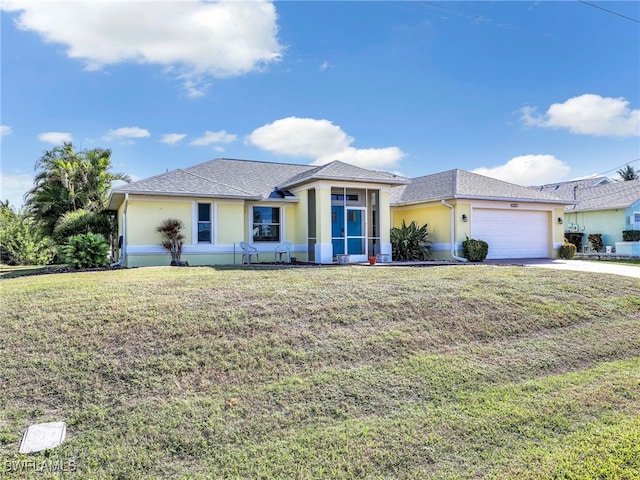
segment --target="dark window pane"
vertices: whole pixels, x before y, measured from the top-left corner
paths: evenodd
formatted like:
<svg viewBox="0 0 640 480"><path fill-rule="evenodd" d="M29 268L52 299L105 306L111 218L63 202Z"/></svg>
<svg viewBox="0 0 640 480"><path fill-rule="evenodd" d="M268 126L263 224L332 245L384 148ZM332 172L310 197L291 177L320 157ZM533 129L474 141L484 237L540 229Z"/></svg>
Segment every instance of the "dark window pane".
<svg viewBox="0 0 640 480"><path fill-rule="evenodd" d="M280 223L279 212L280 214L280 209L278 208L272 208L271 211L271 218L270 223Z"/></svg>
<svg viewBox="0 0 640 480"><path fill-rule="evenodd" d="M198 220L207 222L211 220L211 213L210 204L204 203L199 203L198 206Z"/></svg>

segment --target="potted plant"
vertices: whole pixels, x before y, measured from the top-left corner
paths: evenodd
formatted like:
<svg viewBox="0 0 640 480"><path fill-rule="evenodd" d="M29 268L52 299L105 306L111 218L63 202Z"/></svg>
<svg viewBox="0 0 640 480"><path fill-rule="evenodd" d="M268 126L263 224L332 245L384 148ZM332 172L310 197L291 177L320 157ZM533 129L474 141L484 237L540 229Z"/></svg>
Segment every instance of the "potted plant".
<svg viewBox="0 0 640 480"><path fill-rule="evenodd" d="M370 265L375 265L376 261L376 256L374 255L370 255L369 254L368 259Z"/></svg>

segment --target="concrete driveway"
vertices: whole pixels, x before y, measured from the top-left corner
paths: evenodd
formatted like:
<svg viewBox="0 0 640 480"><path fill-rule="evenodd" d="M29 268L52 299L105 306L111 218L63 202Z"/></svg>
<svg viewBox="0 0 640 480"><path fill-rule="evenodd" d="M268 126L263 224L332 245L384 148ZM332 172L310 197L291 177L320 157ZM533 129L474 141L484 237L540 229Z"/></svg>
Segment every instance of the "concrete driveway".
<svg viewBox="0 0 640 480"><path fill-rule="evenodd" d="M636 278L640 278L640 266L610 263L606 261L571 260L553 259L519 259L517 260L488 260L484 263L519 265L529 268L544 268L562 270L567 270L602 273L618 275Z"/></svg>

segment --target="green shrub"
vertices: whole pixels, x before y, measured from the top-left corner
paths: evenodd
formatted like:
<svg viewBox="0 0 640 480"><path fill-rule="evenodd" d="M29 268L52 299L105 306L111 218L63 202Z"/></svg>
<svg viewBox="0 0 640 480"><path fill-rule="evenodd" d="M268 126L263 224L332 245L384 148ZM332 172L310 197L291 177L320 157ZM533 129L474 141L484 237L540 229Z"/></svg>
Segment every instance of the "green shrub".
<svg viewBox="0 0 640 480"><path fill-rule="evenodd" d="M390 234L390 239L392 246L392 255L394 260L409 261L420 261L427 260L431 255L431 246L432 242L429 240L428 225L426 224L420 227L416 221L412 221L408 227L403 218L402 226L392 228Z"/></svg>
<svg viewBox="0 0 640 480"><path fill-rule="evenodd" d="M49 237L44 236L34 219L26 216L21 212L17 212L6 202L0 202L0 263L11 265L43 265L52 263L56 253L55 245Z"/></svg>
<svg viewBox="0 0 640 480"><path fill-rule="evenodd" d="M564 236L566 241L576 246L577 251L580 251L582 248L582 240L584 235L583 233L575 232L565 232Z"/></svg>
<svg viewBox="0 0 640 480"><path fill-rule="evenodd" d="M559 254L560 259L573 259L577 251L577 248L575 244L571 243L565 238L564 244L560 247Z"/></svg>
<svg viewBox="0 0 640 480"><path fill-rule="evenodd" d="M593 249L597 252L599 252L603 251L603 247L602 234L592 234L588 235L588 240L591 244Z"/></svg>
<svg viewBox="0 0 640 480"><path fill-rule="evenodd" d="M102 234L85 233L70 237L67 244L62 247L62 252L66 263L74 269L99 267L108 266L108 254L109 246Z"/></svg>
<svg viewBox="0 0 640 480"><path fill-rule="evenodd" d="M463 257L467 258L471 262L481 262L485 260L488 254L488 250L489 248L487 242L480 240L475 239L471 239L467 238L462 244L463 250Z"/></svg>
<svg viewBox="0 0 640 480"><path fill-rule="evenodd" d="M640 241L640 230L623 230L622 235L623 241Z"/></svg>
<svg viewBox="0 0 640 480"><path fill-rule="evenodd" d="M53 234L53 238L60 244L64 244L71 236L88 233L98 233L103 235L105 239L110 237L113 226L111 218L107 213L84 210L79 210L68 212L61 216L57 222Z"/></svg>

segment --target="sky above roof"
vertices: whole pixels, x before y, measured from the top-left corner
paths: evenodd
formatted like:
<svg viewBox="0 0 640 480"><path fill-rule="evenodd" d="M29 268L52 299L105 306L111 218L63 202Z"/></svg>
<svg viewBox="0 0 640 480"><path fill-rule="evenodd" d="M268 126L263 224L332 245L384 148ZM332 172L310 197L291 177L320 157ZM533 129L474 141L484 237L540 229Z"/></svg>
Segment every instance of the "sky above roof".
<svg viewBox="0 0 640 480"><path fill-rule="evenodd" d="M336 160L413 177L459 168L522 185L545 184L602 173L612 176L627 163L640 170L640 2L593 1L487 2L242 1L218 2L187 0L87 1L3 0L1 4L2 52L1 157L2 197L18 207L33 181L33 166L44 151L71 140L77 149L111 148L114 170L139 179L221 157L303 164L321 164Z"/></svg>

